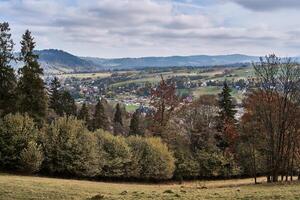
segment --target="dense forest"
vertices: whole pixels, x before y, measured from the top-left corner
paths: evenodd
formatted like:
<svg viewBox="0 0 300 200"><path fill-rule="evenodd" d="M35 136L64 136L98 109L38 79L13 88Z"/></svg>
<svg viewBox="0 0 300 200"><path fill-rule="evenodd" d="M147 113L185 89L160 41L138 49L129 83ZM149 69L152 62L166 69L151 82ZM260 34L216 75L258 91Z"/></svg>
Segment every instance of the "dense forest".
<svg viewBox="0 0 300 200"><path fill-rule="evenodd" d="M21 38L21 54L16 56L8 22L0 23L0 170L28 174L32 173L53 176L118 180L137 180L146 181L200 179L228 178L245 176L249 177L266 176L269 182L276 182L280 180L292 180L295 175L300 176L300 66L288 58L283 59L272 54L261 58L260 61L252 64L255 70L257 88L248 91L243 102L243 116L237 119L235 100L231 95L231 89L225 80L222 91L218 96L204 95L191 102L186 102L176 95L176 88L174 82L166 80L162 77L159 85L150 89L151 100L150 105L152 109L146 113L138 109L133 113L127 113L122 104L113 106L104 99L100 99L96 105L87 104L77 105L68 91L62 90L58 78L53 78L49 89L43 81L43 70L37 61L38 57L35 53L35 43L31 32L27 30ZM21 61L24 65L16 72L11 66L11 62L15 60Z"/></svg>

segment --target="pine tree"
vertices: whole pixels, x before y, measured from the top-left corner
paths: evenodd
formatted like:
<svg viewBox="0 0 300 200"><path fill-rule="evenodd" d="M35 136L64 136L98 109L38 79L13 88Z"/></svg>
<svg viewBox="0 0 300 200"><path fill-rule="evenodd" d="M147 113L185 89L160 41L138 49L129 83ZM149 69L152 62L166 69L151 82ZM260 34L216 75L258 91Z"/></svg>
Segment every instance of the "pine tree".
<svg viewBox="0 0 300 200"><path fill-rule="evenodd" d="M69 116L71 115L76 116L77 112L77 107L75 103L75 100L74 99L68 91L63 91L61 95L61 105L63 108L62 110L65 115Z"/></svg>
<svg viewBox="0 0 300 200"><path fill-rule="evenodd" d="M10 112L14 111L15 103L15 93L14 93L16 85L16 79L14 71L10 64L11 61L14 60L13 50L14 44L12 39L11 38L10 30L9 25L7 22L3 22L5 23L0 23L0 116L7 114Z"/></svg>
<svg viewBox="0 0 300 200"><path fill-rule="evenodd" d="M104 130L108 130L109 125L107 116L106 115L103 103L99 100L95 107L95 112L93 118L92 130L102 129Z"/></svg>
<svg viewBox="0 0 300 200"><path fill-rule="evenodd" d="M130 126L129 129L130 127L129 135L141 135L140 124L139 116L140 114L138 110L136 110L133 114L130 122Z"/></svg>
<svg viewBox="0 0 300 200"><path fill-rule="evenodd" d="M233 102L233 99L230 93L231 93L231 90L228 85L226 81L225 80L222 91L219 95L219 99L218 104L219 102L219 108L220 110L219 115L221 119L225 119L234 120L234 117L236 113L235 106Z"/></svg>
<svg viewBox="0 0 300 200"><path fill-rule="evenodd" d="M119 102L118 104L117 102L116 109L114 117L114 121L115 123L120 125L123 126L122 113L120 106Z"/></svg>
<svg viewBox="0 0 300 200"><path fill-rule="evenodd" d="M83 104L78 114L78 119L80 119L86 122L87 124L90 120L89 115L89 110L86 104L87 103L83 103Z"/></svg>
<svg viewBox="0 0 300 200"><path fill-rule="evenodd" d="M61 85L57 77L56 78L55 76L50 85L50 93L49 107L53 109L55 112L61 116L63 115L63 110L61 103L61 92L59 90L61 86Z"/></svg>
<svg viewBox="0 0 300 200"><path fill-rule="evenodd" d="M37 60L39 56L34 53L35 44L34 39L31 35L31 33L28 29L22 37L21 46L21 60L23 61L24 65L19 71L20 78L18 83L19 111L22 113L27 113L37 121L39 122L43 121L46 116L47 106L47 98L45 90L44 85L43 79L41 77L43 74L43 70L40 66Z"/></svg>
<svg viewBox="0 0 300 200"><path fill-rule="evenodd" d="M217 146L224 152L228 147L230 151L233 151L233 147L236 139L237 137L237 132L235 126L235 116L236 112L234 102L233 104L233 99L231 95L231 90L225 80L222 91L219 95L219 102L218 100L219 108L219 114L217 118L217 128L219 133L217 134L216 134L215 138L217 142Z"/></svg>

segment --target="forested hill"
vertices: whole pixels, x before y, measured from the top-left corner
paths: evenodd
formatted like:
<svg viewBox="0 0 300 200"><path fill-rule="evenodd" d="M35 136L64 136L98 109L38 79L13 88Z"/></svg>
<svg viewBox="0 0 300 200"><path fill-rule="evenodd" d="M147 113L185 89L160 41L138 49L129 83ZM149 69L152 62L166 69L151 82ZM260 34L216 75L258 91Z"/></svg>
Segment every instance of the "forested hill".
<svg viewBox="0 0 300 200"><path fill-rule="evenodd" d="M35 51L39 56L39 61L43 68L46 73L71 72L85 72L101 70L108 69L125 69L136 68L159 67L174 67L193 66L197 67L210 66L221 65L242 64L247 63L258 60L258 57L239 54L210 56L208 55L182 56L158 57L125 58L106 59L102 58L90 57L81 57L73 55L67 52L61 50L51 49L45 50L39 50ZM20 63L14 65L17 67L20 66Z"/></svg>

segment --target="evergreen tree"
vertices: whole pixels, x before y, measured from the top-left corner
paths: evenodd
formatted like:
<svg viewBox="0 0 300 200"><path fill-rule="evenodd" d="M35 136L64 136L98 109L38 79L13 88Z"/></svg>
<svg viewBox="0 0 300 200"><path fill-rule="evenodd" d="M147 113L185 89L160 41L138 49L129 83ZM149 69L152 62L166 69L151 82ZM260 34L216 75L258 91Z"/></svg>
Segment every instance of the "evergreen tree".
<svg viewBox="0 0 300 200"><path fill-rule="evenodd" d="M129 135L141 135L141 131L139 125L140 127L139 116L140 114L138 110L136 110L133 114L130 122L130 126L129 129L130 127Z"/></svg>
<svg viewBox="0 0 300 200"><path fill-rule="evenodd" d="M15 106L15 92L14 94L16 83L16 79L14 71L10 64L11 61L14 60L13 50L14 44L12 39L11 38L9 24L5 22L4 23L0 23L0 116L1 116L13 111Z"/></svg>
<svg viewBox="0 0 300 200"><path fill-rule="evenodd" d="M236 113L235 106L233 102L233 99L231 95L231 90L225 80L222 91L219 95L219 101L218 99L219 109L219 114L217 118L217 126L218 134L214 135L217 142L217 147L218 145L219 149L225 152L225 150L229 148L230 151L233 151L233 147L236 139L237 137L237 133L235 127L235 118L234 118Z"/></svg>
<svg viewBox="0 0 300 200"><path fill-rule="evenodd" d="M47 98L45 90L44 85L43 79L41 77L43 74L43 70L40 66L38 62L38 55L34 54L35 43L30 31L26 30L25 34L22 36L21 47L21 60L23 61L24 65L19 71L20 78L18 83L19 111L23 113L27 113L37 121L39 122L43 121L46 116L47 106Z"/></svg>
<svg viewBox="0 0 300 200"><path fill-rule="evenodd" d="M78 114L78 119L80 119L86 122L87 124L90 120L89 115L89 110L86 104L87 103L83 103L83 104Z"/></svg>
<svg viewBox="0 0 300 200"><path fill-rule="evenodd" d="M95 110L94 114L93 119L92 129L95 130L99 129L108 130L109 125L107 116L106 115L103 103L99 100L95 107Z"/></svg>
<svg viewBox="0 0 300 200"><path fill-rule="evenodd" d="M61 92L59 90L61 86L61 85L57 77L56 78L55 76L50 85L50 91L51 93L49 103L49 107L53 109L55 112L61 116L63 115L63 110L61 103Z"/></svg>
<svg viewBox="0 0 300 200"><path fill-rule="evenodd" d="M117 102L116 109L114 117L114 122L117 124L121 124L119 125L123 126L122 113L120 106L119 102L118 104Z"/></svg>
<svg viewBox="0 0 300 200"><path fill-rule="evenodd" d="M219 102L218 100L219 105L220 113L219 111L219 116L221 119L225 119L234 120L234 117L236 113L235 106L233 102L233 99L230 93L231 93L231 90L228 85L226 81L225 80L222 91L219 95Z"/></svg>
<svg viewBox="0 0 300 200"><path fill-rule="evenodd" d="M68 116L72 115L75 116L76 116L77 112L77 109L74 98L71 95L68 91L63 91L61 95L61 105L63 109L62 108L63 113L67 115Z"/></svg>

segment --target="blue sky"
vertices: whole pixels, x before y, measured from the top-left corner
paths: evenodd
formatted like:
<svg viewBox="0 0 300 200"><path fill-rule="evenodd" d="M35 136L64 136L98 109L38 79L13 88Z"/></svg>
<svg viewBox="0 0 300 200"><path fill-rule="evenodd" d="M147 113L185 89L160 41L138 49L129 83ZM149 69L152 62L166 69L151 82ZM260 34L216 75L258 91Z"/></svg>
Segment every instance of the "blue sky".
<svg viewBox="0 0 300 200"><path fill-rule="evenodd" d="M129 57L152 56L209 54L227 54L238 53L254 55L263 55L271 53L275 53L281 56L293 56L300 55L300 19L300 0L96 0L0 0L1 21L9 21L16 45L16 52L19 48L19 41L23 32L27 29L31 30L36 39L38 49L52 48L65 50L76 55L104 57Z"/></svg>

